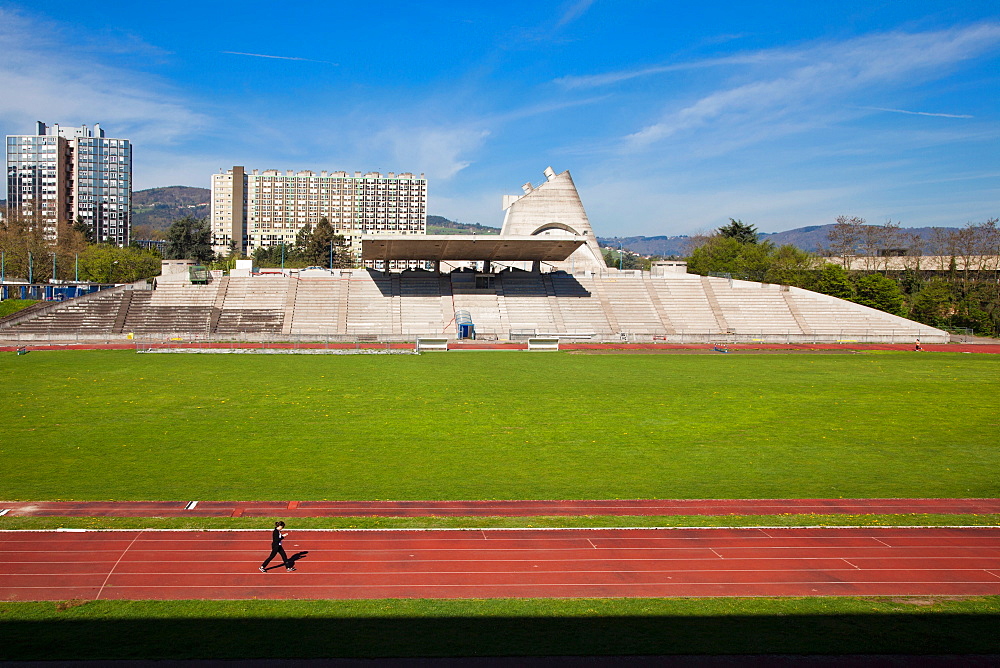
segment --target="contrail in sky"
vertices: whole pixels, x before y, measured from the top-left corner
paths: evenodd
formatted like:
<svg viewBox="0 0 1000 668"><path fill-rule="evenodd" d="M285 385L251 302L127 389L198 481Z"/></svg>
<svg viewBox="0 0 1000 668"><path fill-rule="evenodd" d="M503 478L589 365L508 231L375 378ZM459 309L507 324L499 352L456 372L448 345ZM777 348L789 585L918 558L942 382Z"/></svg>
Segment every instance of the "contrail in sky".
<svg viewBox="0 0 1000 668"><path fill-rule="evenodd" d="M248 56L253 57L299 61L321 63L334 65L338 65L340 64L328 61L308 59L299 57L291 57L261 54L241 52L223 51L224 54Z"/></svg>
<svg viewBox="0 0 1000 668"><path fill-rule="evenodd" d="M865 108L878 111L900 113L905 114L926 116L950 118L965 119L974 118L974 116L968 115L963 115L925 112L904 110L888 108L866 107Z"/></svg>

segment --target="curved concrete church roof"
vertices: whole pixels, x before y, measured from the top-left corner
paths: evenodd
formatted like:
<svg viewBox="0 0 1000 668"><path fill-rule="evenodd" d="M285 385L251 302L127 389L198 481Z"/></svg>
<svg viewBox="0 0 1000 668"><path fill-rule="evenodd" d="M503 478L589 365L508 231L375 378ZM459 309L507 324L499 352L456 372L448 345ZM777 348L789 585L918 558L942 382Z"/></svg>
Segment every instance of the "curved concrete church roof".
<svg viewBox="0 0 1000 668"><path fill-rule="evenodd" d="M401 235L365 236L362 240L362 260L404 260L408 259L458 261L464 260L569 262L578 268L604 268L604 263L600 249L569 171L556 174L550 166L544 172L547 181L536 187L529 183L522 185L523 195L504 196L503 205L505 216L500 236L436 235Z"/></svg>

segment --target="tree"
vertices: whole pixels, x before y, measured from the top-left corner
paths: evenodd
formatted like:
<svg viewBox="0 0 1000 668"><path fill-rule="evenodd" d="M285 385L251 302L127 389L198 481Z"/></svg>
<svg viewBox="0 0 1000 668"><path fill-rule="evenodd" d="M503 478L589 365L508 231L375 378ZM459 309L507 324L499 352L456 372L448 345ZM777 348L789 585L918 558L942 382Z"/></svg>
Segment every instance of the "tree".
<svg viewBox="0 0 1000 668"><path fill-rule="evenodd" d="M325 216L313 227L308 235L306 243L301 247L304 259L310 264L320 266L327 266L332 268L332 262L333 248L335 244L335 236L334 229Z"/></svg>
<svg viewBox="0 0 1000 668"><path fill-rule="evenodd" d="M87 243L95 243L94 231L91 225L84 221L81 216L78 216L72 227L73 230L81 234Z"/></svg>
<svg viewBox="0 0 1000 668"><path fill-rule="evenodd" d="M718 234L707 238L703 244L693 250L688 259L688 268L690 272L703 275L714 273L736 273L736 262L743 245L735 239Z"/></svg>
<svg viewBox="0 0 1000 668"><path fill-rule="evenodd" d="M765 272L764 281L768 283L803 287L811 281L817 265L817 258L811 253L802 250L790 244L786 244L770 252L770 263ZM767 242L761 246L774 246Z"/></svg>
<svg viewBox="0 0 1000 668"><path fill-rule="evenodd" d="M872 273L859 276L855 281L855 287L856 295L854 302L896 315L902 315L902 309L904 298L899 284L895 281L877 273Z"/></svg>
<svg viewBox="0 0 1000 668"><path fill-rule="evenodd" d="M51 276L51 254L53 250L53 243L45 237L44 226L37 215L12 209L0 223L0 249L4 254L4 272L8 278L15 277L36 282L47 281Z"/></svg>
<svg viewBox="0 0 1000 668"><path fill-rule="evenodd" d="M935 280L927 283L914 297L911 305L910 316L920 322L939 327L946 324L953 310L952 291L951 287L943 281Z"/></svg>
<svg viewBox="0 0 1000 668"><path fill-rule="evenodd" d="M826 262L820 270L819 277L815 285L815 290L824 294L847 300L853 300L854 296L854 289L847 271L840 265Z"/></svg>
<svg viewBox="0 0 1000 668"><path fill-rule="evenodd" d="M730 218L730 223L718 229L718 233L724 237L730 238L745 244L758 244L758 233L754 225L746 224L739 220Z"/></svg>
<svg viewBox="0 0 1000 668"><path fill-rule="evenodd" d="M79 260L81 279L103 283L130 283L138 280L155 276L159 273L162 263L157 252L131 247L122 248L111 244L98 244L90 246L79 255Z"/></svg>
<svg viewBox="0 0 1000 668"><path fill-rule="evenodd" d="M211 232L206 220L186 216L173 222L167 233L167 242L165 259L190 259L201 264L206 264L214 258L211 242Z"/></svg>
<svg viewBox="0 0 1000 668"><path fill-rule="evenodd" d="M643 258L637 254L626 250L604 249L603 256L606 266L613 268L620 268L624 270L643 269L645 264Z"/></svg>
<svg viewBox="0 0 1000 668"><path fill-rule="evenodd" d="M854 255L858 255L863 236L863 232L866 222L864 218L842 216L837 217L835 227L827 234L830 245L826 250L829 254L842 258L846 268L850 270Z"/></svg>

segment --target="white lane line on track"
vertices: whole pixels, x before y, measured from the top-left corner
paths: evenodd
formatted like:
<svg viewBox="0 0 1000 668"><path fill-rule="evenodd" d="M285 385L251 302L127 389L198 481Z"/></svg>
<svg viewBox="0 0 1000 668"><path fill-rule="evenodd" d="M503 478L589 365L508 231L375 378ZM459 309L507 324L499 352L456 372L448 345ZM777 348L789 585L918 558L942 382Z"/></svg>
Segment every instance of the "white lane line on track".
<svg viewBox="0 0 1000 668"><path fill-rule="evenodd" d="M857 566L852 563L846 559L842 559L844 558L840 559L843 561L854 568L858 570L862 570Z"/></svg>
<svg viewBox="0 0 1000 668"><path fill-rule="evenodd" d="M129 549L143 533L141 529L136 535L128 546L121 553L118 559L109 571L96 596L95 595L95 600L100 599L103 592L115 569L124 557Z"/></svg>
<svg viewBox="0 0 1000 668"><path fill-rule="evenodd" d="M762 569L725 569L662 570L658 569L641 570L570 570L548 571L471 570L453 571L449 570L365 571L323 571L311 569L293 577L306 577L318 575L344 577L352 576L449 575L533 575L559 573L570 574L668 574L729 573L755 573L794 572L800 569L788 568ZM140 571L118 572L124 576L151 575L176 576L255 576L256 571L208 571L194 572L189 570L184 572L166 571ZM953 569L910 569L890 568L886 569L865 569L866 571L943 572L949 573L962 572L976 573L985 572L995 577L1000 576L990 570L975 568ZM38 577L68 575L64 573L7 573L7 577L12 575ZM831 568L816 569L825 573L856 573L855 569ZM94 572L82 572L68 574L72 576L98 575L104 571Z"/></svg>
<svg viewBox="0 0 1000 668"><path fill-rule="evenodd" d="M487 583L459 584L435 583L369 584L294 584L276 583L267 587L314 589L320 588L337 589L475 588L532 588L549 587L606 588L621 588L628 589L638 586L668 586L680 588L687 586L720 586L761 587L803 585L813 587L841 587L854 584L871 585L903 585L910 586L939 585L991 585L995 584L972 581L958 582L947 581L910 582L906 581L856 581L834 582L800 581L748 582L739 581L729 582L706 581L702 582L669 582L657 581L637 583ZM126 585L114 587L116 591L135 589L246 589L248 585L222 585L214 583L210 585ZM63 589L59 586L41 587L23 587L27 589ZM859 596L881 595L882 594L853 594ZM801 596L804 594L790 594L794 596ZM67 587L79 589L84 587ZM897 592L891 595L901 595Z"/></svg>

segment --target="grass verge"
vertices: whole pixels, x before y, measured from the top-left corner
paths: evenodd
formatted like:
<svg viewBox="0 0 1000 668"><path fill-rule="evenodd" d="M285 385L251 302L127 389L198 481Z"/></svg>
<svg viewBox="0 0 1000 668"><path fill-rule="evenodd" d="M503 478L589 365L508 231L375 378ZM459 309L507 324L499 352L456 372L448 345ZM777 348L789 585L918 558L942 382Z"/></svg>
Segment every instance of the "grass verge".
<svg viewBox="0 0 1000 668"><path fill-rule="evenodd" d="M1000 654L1000 596L957 599L929 598L521 599L458 600L246 601L86 601L22 603L0 603L0 629L7 640L0 645L0 660L220 659L354 657L359 658L390 657L731 654Z"/></svg>
<svg viewBox="0 0 1000 668"><path fill-rule="evenodd" d="M671 516L589 516L475 517L345 517L329 518L307 517L300 518L196 517L168 518L140 517L0 517L0 530L42 530L62 528L89 529L270 529L276 519L286 520L289 529L454 529L507 528L710 527L859 526L1000 526L1000 514L925 514L851 515L783 514L779 515Z"/></svg>

